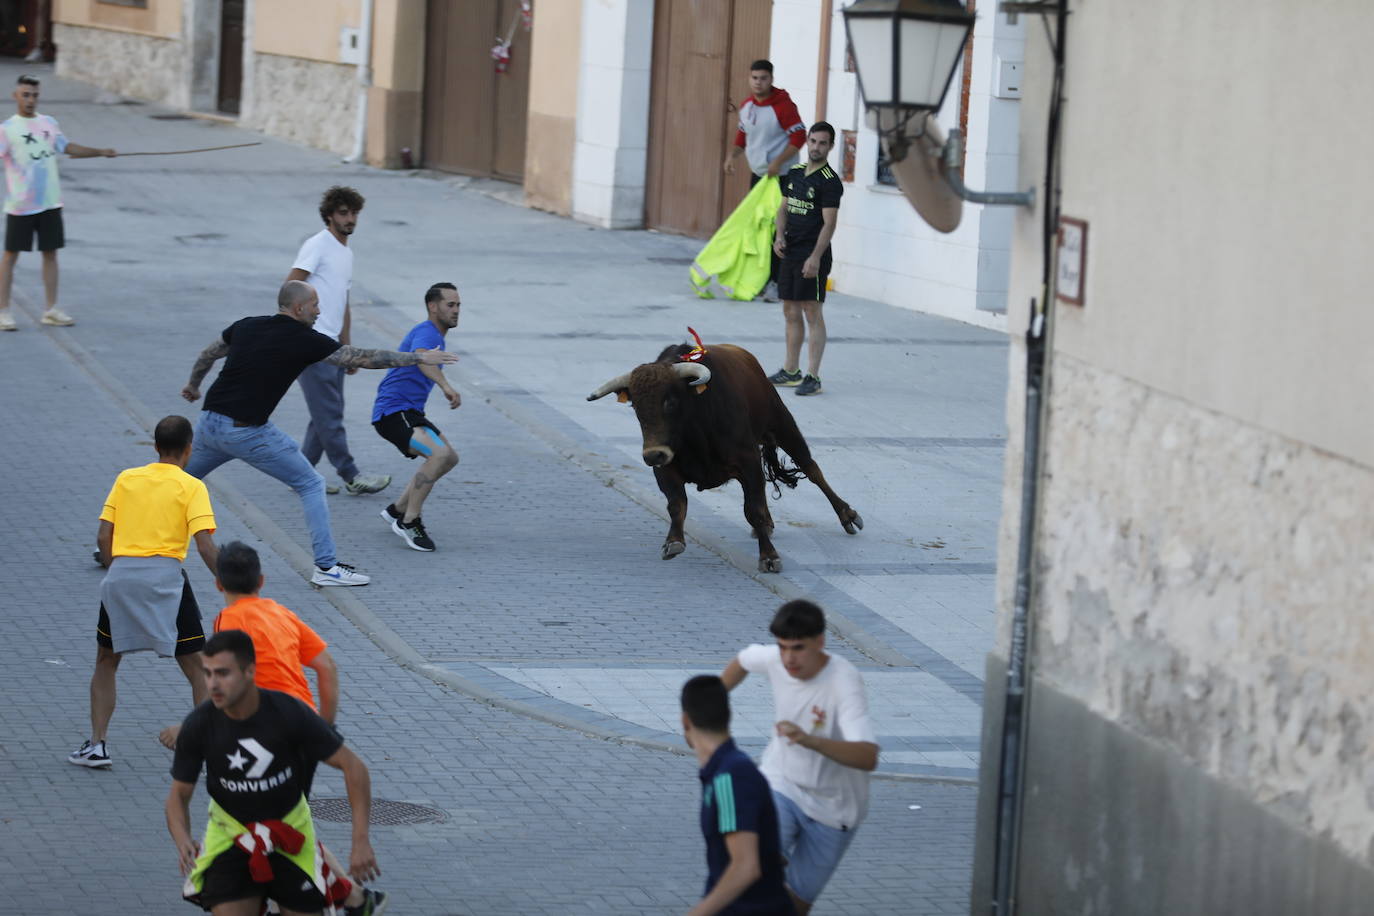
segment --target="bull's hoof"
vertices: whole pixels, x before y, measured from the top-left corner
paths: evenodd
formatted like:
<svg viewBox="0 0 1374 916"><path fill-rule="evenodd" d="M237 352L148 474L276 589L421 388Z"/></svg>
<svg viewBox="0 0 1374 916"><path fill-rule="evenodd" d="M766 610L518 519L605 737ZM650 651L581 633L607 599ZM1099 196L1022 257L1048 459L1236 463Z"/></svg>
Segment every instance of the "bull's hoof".
<svg viewBox="0 0 1374 916"><path fill-rule="evenodd" d="M669 541L664 543L662 550L662 560L669 560L684 552L686 543L678 541Z"/></svg>
<svg viewBox="0 0 1374 916"><path fill-rule="evenodd" d="M758 564L758 569L760 572L773 573L780 573L784 567L780 557L760 557Z"/></svg>
<svg viewBox="0 0 1374 916"><path fill-rule="evenodd" d="M857 512L853 512L851 518L842 522L842 526L847 533L852 535L863 529L864 525L861 517Z"/></svg>

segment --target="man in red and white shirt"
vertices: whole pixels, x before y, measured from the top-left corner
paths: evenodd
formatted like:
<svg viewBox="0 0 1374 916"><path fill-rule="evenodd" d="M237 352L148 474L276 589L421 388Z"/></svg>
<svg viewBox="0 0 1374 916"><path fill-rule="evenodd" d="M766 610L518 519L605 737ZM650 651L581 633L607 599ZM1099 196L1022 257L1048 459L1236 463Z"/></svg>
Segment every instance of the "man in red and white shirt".
<svg viewBox="0 0 1374 916"><path fill-rule="evenodd" d="M753 61L750 70L751 95L739 104L739 126L724 166L726 174L733 174L737 157L744 152L752 173L751 187L762 177L779 175L798 160L799 150L805 145L806 131L796 106L786 91L773 85L773 66L769 60Z"/></svg>
<svg viewBox="0 0 1374 916"><path fill-rule="evenodd" d="M736 160L743 152L751 170L750 188L763 177L780 175L797 162L799 150L806 144L806 130L795 104L786 91L773 85L773 65L766 58L752 62L750 69L750 86L752 95L739 104L739 125L731 148L724 162L724 173L733 175ZM764 301L775 301L779 263L774 254L770 260L769 283L763 295Z"/></svg>

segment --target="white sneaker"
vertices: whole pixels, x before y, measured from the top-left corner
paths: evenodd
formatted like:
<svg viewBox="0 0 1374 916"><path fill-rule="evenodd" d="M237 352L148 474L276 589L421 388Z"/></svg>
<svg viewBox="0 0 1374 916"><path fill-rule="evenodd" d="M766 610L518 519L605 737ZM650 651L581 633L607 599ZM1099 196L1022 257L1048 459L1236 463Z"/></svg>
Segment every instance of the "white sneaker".
<svg viewBox="0 0 1374 916"><path fill-rule="evenodd" d="M41 318L41 323L45 325L66 327L74 325L75 321L73 318L57 308L53 308L44 312Z"/></svg>
<svg viewBox="0 0 1374 916"><path fill-rule="evenodd" d="M367 585L370 581L370 576L355 572L353 567L349 565L336 563L336 565L326 570L317 567L312 575L311 584L318 586L360 586Z"/></svg>
<svg viewBox="0 0 1374 916"><path fill-rule="evenodd" d="M68 763L91 768L105 768L111 766L111 759L106 748L106 743L103 741L93 744L88 739L82 746L67 756Z"/></svg>
<svg viewBox="0 0 1374 916"><path fill-rule="evenodd" d="M17 327L9 308L0 311L0 332L7 331L16 331Z"/></svg>

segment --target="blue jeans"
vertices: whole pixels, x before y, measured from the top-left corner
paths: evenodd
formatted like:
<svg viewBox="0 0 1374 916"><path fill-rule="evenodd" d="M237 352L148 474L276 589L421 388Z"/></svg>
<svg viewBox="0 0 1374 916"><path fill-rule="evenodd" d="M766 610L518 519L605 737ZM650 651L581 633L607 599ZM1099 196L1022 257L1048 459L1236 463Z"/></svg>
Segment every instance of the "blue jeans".
<svg viewBox="0 0 1374 916"><path fill-rule="evenodd" d="M804 902L813 903L825 887L851 842L857 828L844 830L823 824L807 816L794 801L774 790L772 796L778 816L781 852L788 860L785 876L788 887Z"/></svg>
<svg viewBox="0 0 1374 916"><path fill-rule="evenodd" d="M288 485L301 500L307 525L311 532L315 564L324 570L336 564L335 546L330 529L330 520L323 478L306 460L296 442L270 422L261 426L235 427L231 418L211 411L203 411L195 431L192 454L185 472L199 479L230 460L238 459Z"/></svg>
<svg viewBox="0 0 1374 916"><path fill-rule="evenodd" d="M343 390L345 370L341 367L321 361L308 366L297 379L311 417L302 441L301 452L312 466L317 465L322 454L326 456L344 482L352 482L360 471L349 450L343 422L344 402Z"/></svg>

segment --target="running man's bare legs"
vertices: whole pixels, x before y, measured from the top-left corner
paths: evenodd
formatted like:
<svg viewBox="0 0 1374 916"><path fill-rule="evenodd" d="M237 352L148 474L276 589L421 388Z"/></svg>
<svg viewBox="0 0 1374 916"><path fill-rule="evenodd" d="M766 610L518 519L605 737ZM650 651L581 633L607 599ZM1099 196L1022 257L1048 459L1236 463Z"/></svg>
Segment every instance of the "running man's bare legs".
<svg viewBox="0 0 1374 916"><path fill-rule="evenodd" d="M412 440L412 451L419 455L426 450L430 453L394 504L397 512L401 513L403 523L410 524L420 515L424 503L438 479L458 465L458 455L446 439L427 427L418 427L414 430L415 436Z"/></svg>
<svg viewBox="0 0 1374 916"><path fill-rule="evenodd" d="M97 656L90 684L90 700L91 744L97 744L106 740L107 731L116 703L116 673L122 657L111 649L97 645Z"/></svg>

